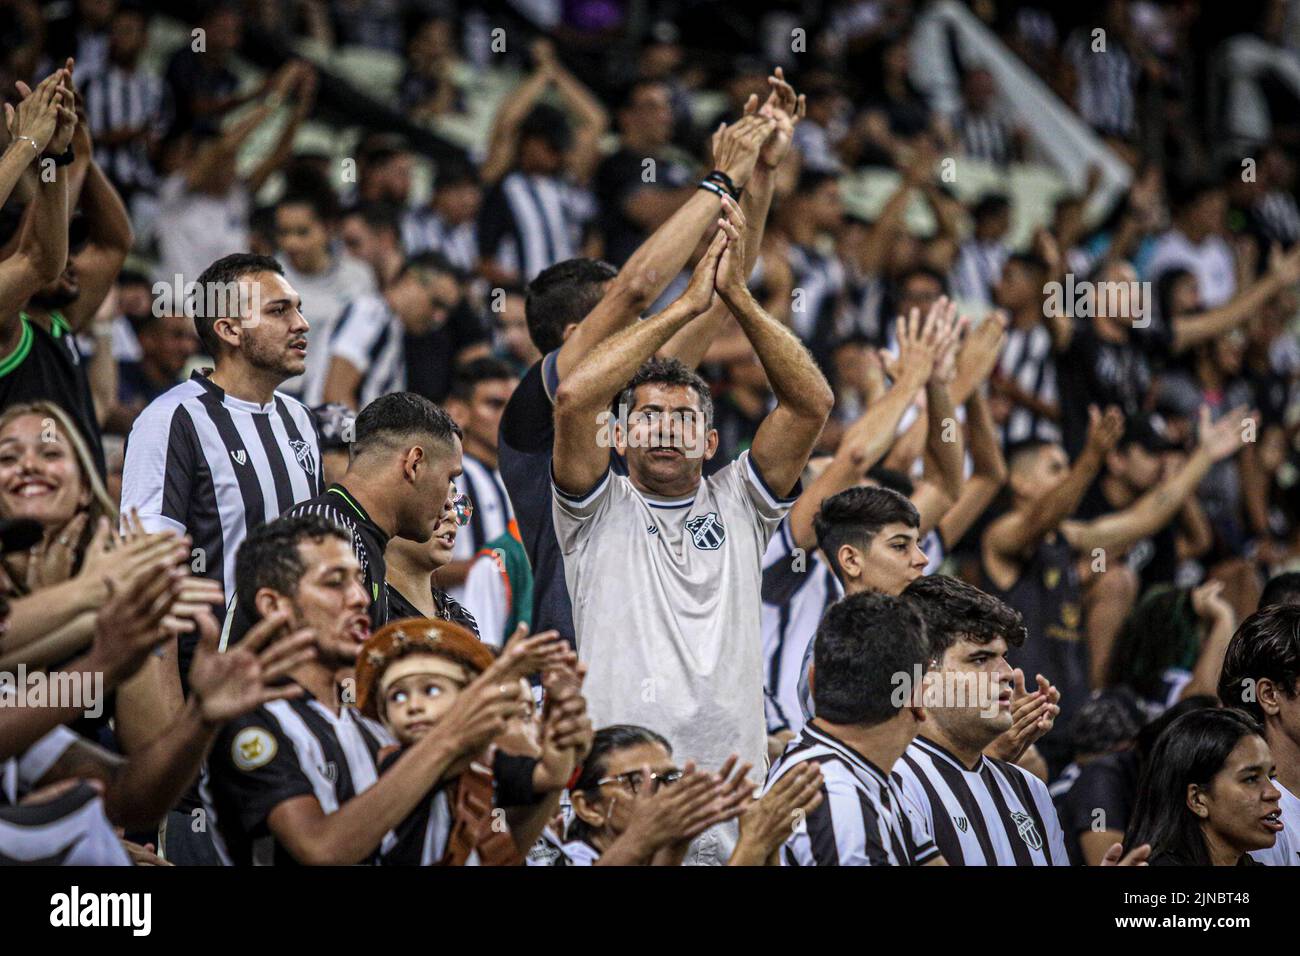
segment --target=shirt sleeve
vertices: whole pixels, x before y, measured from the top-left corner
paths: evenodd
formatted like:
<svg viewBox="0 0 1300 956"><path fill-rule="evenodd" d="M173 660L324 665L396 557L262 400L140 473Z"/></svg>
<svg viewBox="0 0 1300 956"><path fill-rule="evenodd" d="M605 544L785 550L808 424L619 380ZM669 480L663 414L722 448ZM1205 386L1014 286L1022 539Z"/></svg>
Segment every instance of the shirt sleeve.
<svg viewBox="0 0 1300 956"><path fill-rule="evenodd" d="M558 350L547 355L527 372L514 392L502 416L500 431L501 442L514 450L527 454L541 453L550 454L554 439L553 398L559 382L556 360Z"/></svg>
<svg viewBox="0 0 1300 956"><path fill-rule="evenodd" d="M788 518L782 518L777 531L770 540L763 558L761 596L765 603L779 606L787 604L807 579L806 562L809 556L804 554L805 566L799 567L796 563L796 550L790 530Z"/></svg>
<svg viewBox="0 0 1300 956"><path fill-rule="evenodd" d="M797 482L788 496L779 496L772 491L752 460L750 451L746 450L730 465L726 466L726 483L735 487L753 514L763 548L802 491L801 483Z"/></svg>
<svg viewBox="0 0 1300 956"><path fill-rule="evenodd" d="M183 404L161 406L156 403L145 410L133 425L126 444L122 483L121 512L126 515L133 508L137 511L145 530L152 533L167 530L183 535L188 531L188 504L193 496L199 461L198 441L193 421Z"/></svg>
<svg viewBox="0 0 1300 956"><path fill-rule="evenodd" d="M79 740L78 735L64 726L57 726L43 736L17 757L17 779L20 795L33 789L70 747Z"/></svg>
<svg viewBox="0 0 1300 956"><path fill-rule="evenodd" d="M292 797L315 795L312 785L300 768L294 746L274 720L262 709L232 722L220 733L209 760L213 787L238 808L238 821L241 828L249 833L262 829L274 808Z"/></svg>
<svg viewBox="0 0 1300 956"><path fill-rule="evenodd" d="M613 475L607 466L605 473L593 488L580 495L572 495L556 486L552 472L552 510L557 540L563 553L567 555L576 551L589 533L589 529L607 512L616 484L624 480Z"/></svg>
<svg viewBox="0 0 1300 956"><path fill-rule="evenodd" d="M373 355L388 323L382 320L383 312L364 307L363 302L354 302L345 309L331 338L329 348L331 358L336 357L345 359L363 374L368 371L373 361Z"/></svg>
<svg viewBox="0 0 1300 956"><path fill-rule="evenodd" d="M900 795L899 804L904 840L915 864L922 865L939 856L940 852L933 839L933 822L930 815L930 804L919 791L918 785L914 778L896 772L891 776Z"/></svg>

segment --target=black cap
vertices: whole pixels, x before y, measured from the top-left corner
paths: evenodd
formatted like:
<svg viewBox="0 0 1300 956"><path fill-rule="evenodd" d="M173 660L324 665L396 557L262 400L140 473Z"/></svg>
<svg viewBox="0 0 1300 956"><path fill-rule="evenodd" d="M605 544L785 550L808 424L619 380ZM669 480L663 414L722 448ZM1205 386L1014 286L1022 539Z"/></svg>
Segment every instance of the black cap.
<svg viewBox="0 0 1300 956"><path fill-rule="evenodd" d="M1125 447L1137 443L1150 453L1157 453L1179 450L1181 446L1171 440L1167 435L1163 419L1158 416L1141 413L1127 417L1120 447Z"/></svg>
<svg viewBox="0 0 1300 956"><path fill-rule="evenodd" d="M41 541L44 531L40 523L31 519L19 518L21 519L0 519L0 553L8 553L28 550Z"/></svg>

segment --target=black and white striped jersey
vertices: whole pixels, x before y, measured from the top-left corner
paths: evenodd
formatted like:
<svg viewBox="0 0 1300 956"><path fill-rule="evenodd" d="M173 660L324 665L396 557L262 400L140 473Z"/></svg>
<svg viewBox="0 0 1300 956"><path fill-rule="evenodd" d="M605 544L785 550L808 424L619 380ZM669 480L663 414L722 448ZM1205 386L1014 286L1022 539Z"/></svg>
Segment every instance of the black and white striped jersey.
<svg viewBox="0 0 1300 956"><path fill-rule="evenodd" d="M53 799L38 804L17 806L0 806L0 866L20 865L59 866L130 866L130 862L121 842L106 816L102 796L87 783L83 782Z"/></svg>
<svg viewBox="0 0 1300 956"><path fill-rule="evenodd" d="M994 291L1000 281L1002 272L1009 255L1009 249L999 241L981 241L971 237L961 245L950 275L950 281L954 297L964 302L990 304L994 302Z"/></svg>
<svg viewBox="0 0 1300 956"><path fill-rule="evenodd" d="M837 339L849 330L848 324L853 317L847 301L848 279L843 263L833 251L823 251L814 247L792 243L789 247L789 259L794 281L794 296L791 315L791 328L823 368L829 368L830 354Z"/></svg>
<svg viewBox="0 0 1300 956"><path fill-rule="evenodd" d="M33 805L19 805L20 800L41 785L43 779L67 750L79 741L78 735L64 726L56 726L21 753L0 762L0 865L129 865L129 859L107 818L100 793L83 783L53 800ZM14 706L12 685L0 685L0 706Z"/></svg>
<svg viewBox="0 0 1300 956"><path fill-rule="evenodd" d="M426 208L408 211L403 218L401 228L403 246L408 257L429 251L438 252L459 269L467 273L476 272L479 256L477 222L471 221L450 227L436 212Z"/></svg>
<svg viewBox="0 0 1300 956"><path fill-rule="evenodd" d="M306 693L298 698L272 701L227 724L218 735L209 760L209 773L198 787L219 856L226 865L298 865L286 847L277 840L267 825L272 811L284 801L304 796L314 797L327 815L338 811L341 806L376 783L380 750L396 742L382 725L346 705L336 714Z"/></svg>
<svg viewBox="0 0 1300 956"><path fill-rule="evenodd" d="M999 363L1000 374L1015 383L1020 390L1048 406L1055 406L1059 400L1056 365L1051 334L1043 324L1037 324L1029 328L1009 327ZM1028 408L1016 404L1012 409L1002 429L1003 445L1031 439L1058 442L1062 439L1059 426L1050 419Z"/></svg>
<svg viewBox="0 0 1300 956"><path fill-rule="evenodd" d="M330 362L336 357L347 360L361 375L356 406L358 410L377 397L394 392L405 391L407 380L404 324L381 294L370 294L358 298L348 304L334 328L329 341Z"/></svg>
<svg viewBox="0 0 1300 956"><path fill-rule="evenodd" d="M961 110L954 120L955 131L960 141L963 154L968 157L1000 165L1007 165L1013 159L1014 130L1006 118L995 111L975 112Z"/></svg>
<svg viewBox="0 0 1300 956"><path fill-rule="evenodd" d="M95 158L113 182L123 189L152 188L157 185L158 176L149 154L149 136L144 136L112 146L105 146L101 142L110 135L143 128L153 134L162 135L169 120L167 90L162 78L152 71L142 68L127 70L112 64L107 69L85 81L83 91L87 120L96 139Z"/></svg>
<svg viewBox="0 0 1300 956"><path fill-rule="evenodd" d="M782 866L920 866L941 856L919 817L909 813L898 784L854 749L813 724L807 724L770 770L765 791L799 763L817 761L823 774L823 801L797 828L780 850Z"/></svg>
<svg viewBox="0 0 1300 956"><path fill-rule="evenodd" d="M1032 774L1016 765L982 756L974 769L967 769L952 753L930 740L918 736L893 768L893 777L899 783L910 808L919 813L948 865L1070 866L1062 829L1046 785Z"/></svg>
<svg viewBox="0 0 1300 956"><path fill-rule="evenodd" d="M191 378L167 391L148 406L135 421L127 441L122 486L122 511L136 508L147 531L171 530L191 537L195 554L193 572L223 583L227 602L233 601L235 554L249 532L298 503L320 493L323 485L317 428L310 410L291 397L276 393L271 403L260 405L231 396L197 371Z"/></svg>
<svg viewBox="0 0 1300 956"><path fill-rule="evenodd" d="M842 588L816 548L801 551L794 546L787 517L769 542L763 561L762 594L762 633L765 667L765 692L768 733L786 729L797 733L805 723L804 709L801 704L800 691L804 659L826 609L843 595Z"/></svg>
<svg viewBox="0 0 1300 956"><path fill-rule="evenodd" d="M518 273L520 281L527 282L550 265L575 257L580 249L584 225L595 213L594 203L589 193L557 177L526 174L516 170L507 175L486 195L478 224L478 238L482 257L496 261L502 268Z"/></svg>

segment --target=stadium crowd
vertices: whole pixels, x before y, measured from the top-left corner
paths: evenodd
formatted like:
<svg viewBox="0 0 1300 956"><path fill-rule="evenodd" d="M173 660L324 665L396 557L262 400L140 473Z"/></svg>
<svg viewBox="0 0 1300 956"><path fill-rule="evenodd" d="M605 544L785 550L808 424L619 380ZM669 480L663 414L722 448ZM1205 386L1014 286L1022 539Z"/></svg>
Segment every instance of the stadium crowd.
<svg viewBox="0 0 1300 956"><path fill-rule="evenodd" d="M599 5L310 0L289 4L205 3L157 56L161 12L131 0L0 0L4 127L0 185L0 859L7 863L178 865L1300 865L1300 211L1295 196L1300 8L1280 0L1232 5L1116 0L1067 14L1046 3L969 2L960 12L1123 176L1108 194L1103 164L1056 172L1060 186L1036 206L1013 183L1016 168L1053 166L1003 66L932 37L948 4L886 0L762 6L746 34L729 4ZM402 133L362 118L329 57L344 48L403 63L389 100L363 101L401 118ZM481 113L485 77L508 85L464 148L445 136ZM351 146L302 142L317 116L358 137Z"/></svg>

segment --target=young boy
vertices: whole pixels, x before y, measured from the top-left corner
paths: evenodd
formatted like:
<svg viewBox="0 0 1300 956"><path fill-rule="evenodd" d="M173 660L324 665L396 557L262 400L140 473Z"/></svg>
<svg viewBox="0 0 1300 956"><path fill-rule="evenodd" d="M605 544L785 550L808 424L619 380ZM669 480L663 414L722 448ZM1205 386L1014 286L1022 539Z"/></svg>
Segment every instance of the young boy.
<svg viewBox="0 0 1300 956"><path fill-rule="evenodd" d="M357 658L358 705L364 714L381 721L397 740L399 749L381 756L380 774L396 763L404 750L431 733L458 740L488 741L486 749L480 745L458 747L424 802L384 839L381 849L382 865L518 865L557 809L560 793L591 746L592 730L572 653L554 632L513 640L498 659L466 629L442 620L412 619L389 623L364 643ZM547 701L540 717L534 715L524 677L540 669Z"/></svg>

